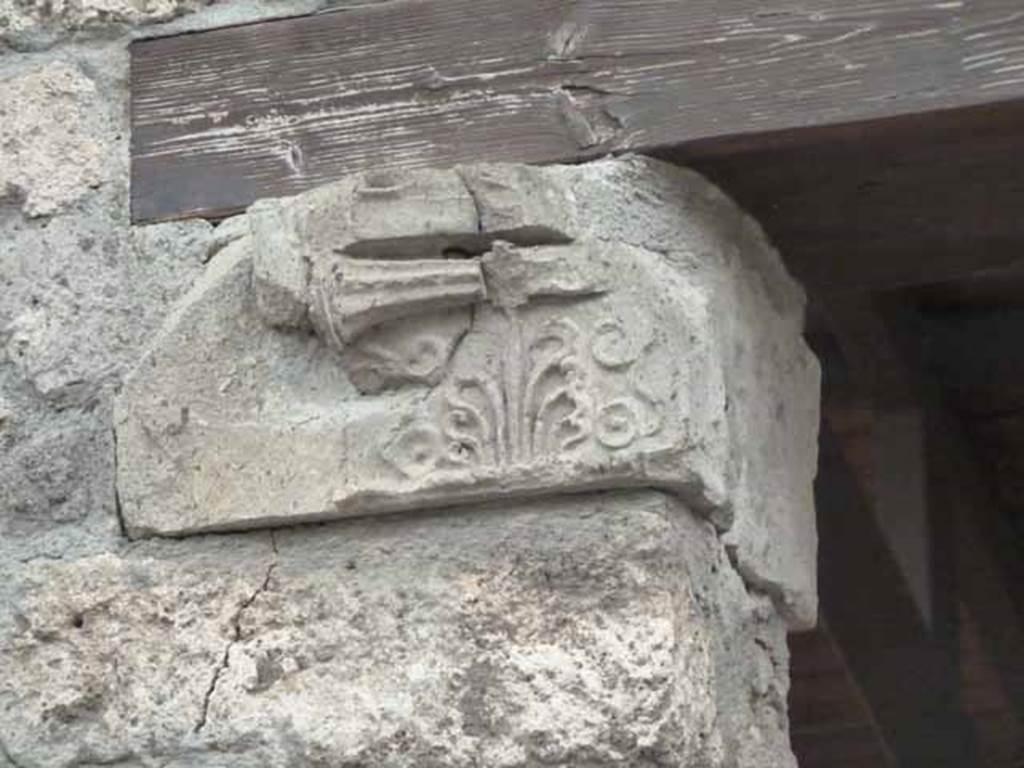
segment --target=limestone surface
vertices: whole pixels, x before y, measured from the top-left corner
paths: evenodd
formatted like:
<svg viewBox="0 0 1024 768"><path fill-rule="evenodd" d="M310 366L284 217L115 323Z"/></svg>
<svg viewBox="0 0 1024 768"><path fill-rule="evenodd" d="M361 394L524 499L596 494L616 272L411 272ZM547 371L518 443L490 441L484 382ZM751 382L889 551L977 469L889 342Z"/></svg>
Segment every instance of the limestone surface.
<svg viewBox="0 0 1024 768"><path fill-rule="evenodd" d="M53 62L0 79L0 179L0 196L18 201L29 216L49 215L104 183L108 171L104 143L93 135L103 122L103 109L94 83L78 66L60 61ZM42 102L37 98L41 92L49 97Z"/></svg>
<svg viewBox="0 0 1024 768"><path fill-rule="evenodd" d="M0 0L0 53L6 47L18 52L46 52L72 41L114 40L120 47L139 37L156 37L298 15L311 14L338 7L388 2L390 0Z"/></svg>
<svg viewBox="0 0 1024 768"><path fill-rule="evenodd" d="M684 766L754 768L793 766L785 728L786 656L783 625L766 599L750 596L733 570L714 529L669 496L642 491L498 505L480 509L336 523L326 527L150 543L70 562L34 564L18 576L12 626L0 647L0 725L4 753L16 766L323 766Z"/></svg>
<svg viewBox="0 0 1024 768"><path fill-rule="evenodd" d="M0 0L0 43L6 41L25 46L52 41L68 33L83 29L130 24L143 24L169 20L181 14L193 11L205 4L204 0Z"/></svg>
<svg viewBox="0 0 1024 768"><path fill-rule="evenodd" d="M0 405L8 414L0 422L0 567L19 568L22 560L73 556L115 548L121 539L116 497L112 397L123 377L136 363L177 299L186 291L219 246L215 228L202 220L136 228L130 226L127 190L127 112L122 103L128 62L122 45L104 45L1 58L0 79L22 83L47 71L73 71L90 82L85 92L94 103L76 126L81 146L101 155L103 184L62 186L57 178L77 178L78 168L47 152L61 142L44 135L66 136L68 95L61 88L20 91L21 103L0 102L0 108L19 113L12 123L0 124L0 133L19 123L19 116L35 115L30 143L42 155L21 154L28 144L0 145L0 177L15 171L19 181L0 202ZM70 197L46 215L30 215L26 200L54 200L53 189L71 189ZM52 175L34 172L48 162ZM76 158L74 146L66 158Z"/></svg>

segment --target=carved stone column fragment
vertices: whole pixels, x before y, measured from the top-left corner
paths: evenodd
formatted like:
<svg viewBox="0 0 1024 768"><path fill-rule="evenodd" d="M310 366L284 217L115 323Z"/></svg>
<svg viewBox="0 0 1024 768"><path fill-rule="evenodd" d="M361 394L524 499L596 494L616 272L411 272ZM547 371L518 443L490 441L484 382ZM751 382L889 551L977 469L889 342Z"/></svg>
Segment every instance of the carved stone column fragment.
<svg viewBox="0 0 1024 768"><path fill-rule="evenodd" d="M793 625L809 624L815 615L813 504L818 368L801 339L803 297L756 225L710 184L691 172L637 158L570 167L474 166L445 171L379 172L354 176L294 198L257 203L250 214L251 236L233 244L217 258L178 309L121 395L118 410L119 489L128 531L137 536L251 528L523 497L636 487L669 491L715 524L744 577L775 597Z"/></svg>

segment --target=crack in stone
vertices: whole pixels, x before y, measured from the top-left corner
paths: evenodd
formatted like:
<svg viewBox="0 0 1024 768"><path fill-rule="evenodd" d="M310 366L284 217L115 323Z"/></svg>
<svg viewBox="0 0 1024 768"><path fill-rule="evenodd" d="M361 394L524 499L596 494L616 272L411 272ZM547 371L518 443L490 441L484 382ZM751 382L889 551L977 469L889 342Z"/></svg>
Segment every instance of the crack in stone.
<svg viewBox="0 0 1024 768"><path fill-rule="evenodd" d="M476 217L476 229L478 234L482 234L484 230L483 221L483 207L477 193L472 184L468 181L464 172L459 166L454 168L455 173L459 178L470 197L474 205Z"/></svg>
<svg viewBox="0 0 1024 768"><path fill-rule="evenodd" d="M128 533L119 491L118 482L118 440L116 427L112 427L113 447L113 461L114 477L113 484L114 506L120 534L122 538L131 542L132 538Z"/></svg>
<svg viewBox="0 0 1024 768"><path fill-rule="evenodd" d="M738 547L734 544L723 544L729 562L735 572L739 577L748 596L767 598L776 606L786 605L786 594L782 586L763 579L758 579L751 569L743 564L738 551Z"/></svg>
<svg viewBox="0 0 1024 768"><path fill-rule="evenodd" d="M474 303L469 305L469 321L465 329L454 341L446 364L446 368L450 366L456 355L463 343L473 332L477 323L478 309L478 305ZM429 386L428 392L433 392L445 382L443 377L439 381ZM423 402L427 402L425 397Z"/></svg>
<svg viewBox="0 0 1024 768"><path fill-rule="evenodd" d="M476 222L476 230L479 235L484 232L482 204L477 194L460 168L456 167L454 171L462 183L474 205ZM445 366L451 364L464 340L471 335L476 325L478 308L476 303L471 303L469 307L470 317L466 328L453 343ZM429 386L428 392L433 392L441 383L441 379L438 382ZM481 269L481 280L485 278ZM486 281L484 287L486 292ZM484 301L487 298L485 294Z"/></svg>
<svg viewBox="0 0 1024 768"><path fill-rule="evenodd" d="M42 560L52 562L63 561L64 558L63 554L41 553L16 559L19 564L30 564Z"/></svg>
<svg viewBox="0 0 1024 768"><path fill-rule="evenodd" d="M273 555L273 560L268 566L261 584L240 605L231 620L232 628L232 637L226 644L221 657L214 671L204 696L199 717L192 732L199 734L207 724L210 706L221 676L230 666L229 658L231 649L241 640L241 621L246 610L253 605L256 600L269 589L270 581L274 571L278 565L278 549L274 530L268 531Z"/></svg>

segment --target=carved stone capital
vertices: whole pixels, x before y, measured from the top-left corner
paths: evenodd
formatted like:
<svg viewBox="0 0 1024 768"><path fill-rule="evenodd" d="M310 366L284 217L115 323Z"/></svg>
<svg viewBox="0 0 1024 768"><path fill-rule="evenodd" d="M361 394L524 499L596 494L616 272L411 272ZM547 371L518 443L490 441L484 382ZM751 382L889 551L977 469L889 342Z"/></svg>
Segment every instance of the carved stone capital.
<svg viewBox="0 0 1024 768"><path fill-rule="evenodd" d="M636 487L656 488L677 495L715 524L746 578L772 593L794 626L812 622L815 614L813 480L817 421L818 367L801 339L803 298L757 226L697 174L635 157L573 167L477 166L449 170L360 174L291 199L259 202L249 211L251 234L219 254L164 328L118 401L119 492L129 533L174 535L285 524L502 499Z"/></svg>

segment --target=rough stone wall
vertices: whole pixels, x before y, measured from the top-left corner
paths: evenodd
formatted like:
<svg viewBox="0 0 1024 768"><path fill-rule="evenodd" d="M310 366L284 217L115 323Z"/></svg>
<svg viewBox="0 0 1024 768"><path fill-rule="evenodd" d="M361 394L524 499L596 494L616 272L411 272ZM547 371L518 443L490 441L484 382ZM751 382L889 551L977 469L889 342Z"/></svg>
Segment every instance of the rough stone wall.
<svg viewBox="0 0 1024 768"><path fill-rule="evenodd" d="M13 765L236 766L791 766L785 728L785 634L768 600L747 594L709 523L699 521L668 496L636 491L498 506L482 512L395 517L281 531L140 544L59 563L37 561L20 570L16 608L1 655L5 752Z"/></svg>
<svg viewBox="0 0 1024 768"><path fill-rule="evenodd" d="M785 709L787 666L783 622L757 585L740 579L743 564L708 524L667 496L652 492L594 494L573 500L304 527L279 531L131 542L122 535L115 486L112 398L174 303L237 232L232 220L215 228L202 220L132 228L128 208L127 45L135 34L198 27L312 11L324 3L286 0L206 5L191 0L38 2L0 1L0 766L151 766L602 765L790 766Z"/></svg>

